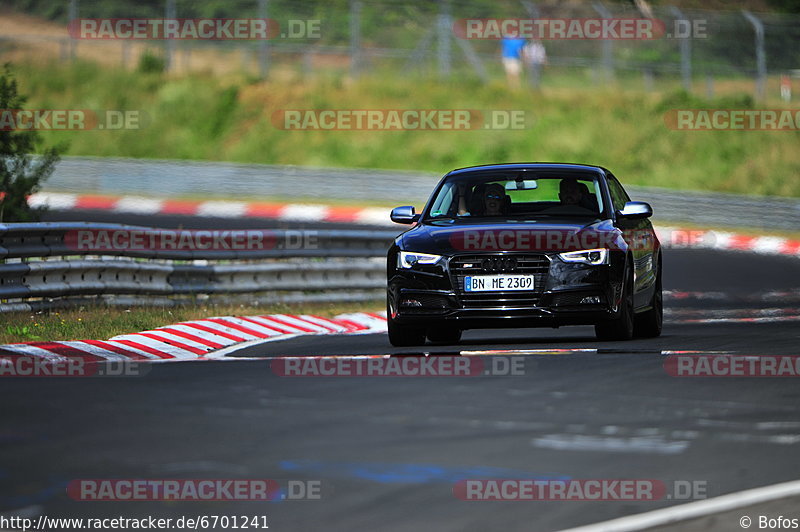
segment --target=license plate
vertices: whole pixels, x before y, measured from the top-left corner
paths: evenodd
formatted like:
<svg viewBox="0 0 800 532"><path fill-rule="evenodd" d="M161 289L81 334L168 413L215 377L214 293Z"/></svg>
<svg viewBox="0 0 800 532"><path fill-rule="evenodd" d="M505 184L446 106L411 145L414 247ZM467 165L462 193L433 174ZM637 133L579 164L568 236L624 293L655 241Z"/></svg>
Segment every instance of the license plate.
<svg viewBox="0 0 800 532"><path fill-rule="evenodd" d="M502 291L513 291L534 290L534 275L504 274L497 274L495 275L466 276L464 282L464 291L469 292Z"/></svg>

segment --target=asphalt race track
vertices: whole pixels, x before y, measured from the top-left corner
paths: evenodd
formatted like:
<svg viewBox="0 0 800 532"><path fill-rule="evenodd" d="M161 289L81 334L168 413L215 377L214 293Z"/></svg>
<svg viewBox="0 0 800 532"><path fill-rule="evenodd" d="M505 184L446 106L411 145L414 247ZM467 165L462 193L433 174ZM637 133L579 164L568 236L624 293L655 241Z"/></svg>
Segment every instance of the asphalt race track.
<svg viewBox="0 0 800 532"><path fill-rule="evenodd" d="M676 481L699 482L709 497L796 478L800 443L800 387L794 378L684 378L667 375L662 351L693 351L756 355L800 355L800 291L798 259L729 252L666 250L664 257L667 314L663 336L655 340L597 343L591 328L468 331L459 346L426 346L423 351L551 350L546 354L524 354L524 375L420 378L386 377L279 377L270 370L270 356L413 354L407 349L391 349L384 334L306 337L246 347L232 355L265 360L157 364L141 378L47 379L6 379L0 388L3 421L0 427L0 511L5 515L46 515L51 517L136 516L265 515L271 531L340 530L425 531L556 530L686 502L675 496L656 501L461 501L452 494L456 481L472 478L659 479L671 489ZM322 481L321 500L270 502L76 502L66 496L64 487L73 478L266 478ZM101 221L143 224L143 220L117 217ZM488 366L497 356L480 356Z"/></svg>

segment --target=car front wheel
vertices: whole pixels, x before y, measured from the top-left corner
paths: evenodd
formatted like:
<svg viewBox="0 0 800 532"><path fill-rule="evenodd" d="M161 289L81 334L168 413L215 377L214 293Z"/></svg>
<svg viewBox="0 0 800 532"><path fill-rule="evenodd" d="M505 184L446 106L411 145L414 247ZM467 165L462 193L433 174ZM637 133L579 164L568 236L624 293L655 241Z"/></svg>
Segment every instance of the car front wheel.
<svg viewBox="0 0 800 532"><path fill-rule="evenodd" d="M463 332L457 328L456 327L444 327L439 327L428 329L427 336L432 343L445 344L457 344L460 340Z"/></svg>
<svg viewBox="0 0 800 532"><path fill-rule="evenodd" d="M620 306L616 317L594 325L596 335L599 340L609 340L626 341L633 338L634 330L633 282L632 281L632 276L629 272L624 283Z"/></svg>
<svg viewBox="0 0 800 532"><path fill-rule="evenodd" d="M421 327L416 327L407 325L399 324L392 318L392 311L391 306L387 301L387 327L389 340L392 346L399 347L419 346L424 344L426 338L425 333L425 329Z"/></svg>

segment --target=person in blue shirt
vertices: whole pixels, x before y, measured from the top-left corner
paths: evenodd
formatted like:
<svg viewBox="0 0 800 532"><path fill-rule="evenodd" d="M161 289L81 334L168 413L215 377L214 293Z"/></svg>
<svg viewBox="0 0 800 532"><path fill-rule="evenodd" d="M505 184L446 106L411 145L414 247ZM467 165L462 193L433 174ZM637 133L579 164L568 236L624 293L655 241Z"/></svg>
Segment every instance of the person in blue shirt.
<svg viewBox="0 0 800 532"><path fill-rule="evenodd" d="M502 56L502 61L506 74L509 86L517 89L520 85L520 77L522 69L522 52L527 40L517 37L504 37L501 42Z"/></svg>

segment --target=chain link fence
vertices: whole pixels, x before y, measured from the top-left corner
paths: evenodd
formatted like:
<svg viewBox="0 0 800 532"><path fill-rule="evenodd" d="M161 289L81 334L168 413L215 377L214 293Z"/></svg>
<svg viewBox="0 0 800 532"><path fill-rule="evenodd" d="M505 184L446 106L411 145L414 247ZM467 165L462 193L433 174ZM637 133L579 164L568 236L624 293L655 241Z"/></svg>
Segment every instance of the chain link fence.
<svg viewBox="0 0 800 532"><path fill-rule="evenodd" d="M542 84L598 86L614 82L648 90L663 82L706 93L714 92L714 81L722 78L746 81L760 100L768 88L769 75L774 82L800 77L800 15L727 11L682 10L669 6L651 6L646 3L563 3L522 0L407 1L391 0L235 0L227 3L214 0L157 0L129 3L100 0L66 0L48 3L24 2L20 4L61 24L62 32L25 33L25 27L0 35L0 51L43 50L43 45L63 59L86 58L131 68L141 65L143 55L159 56L168 70L229 72L235 70L263 77L280 68L298 69L307 74L330 71L356 76L368 74L406 76L474 78L486 82L504 77L498 39L465 39L453 30L466 19L611 19L651 18L661 22L664 31L657 38L606 40L576 39L543 40L548 60L542 76ZM272 18L280 27L280 35L271 40L251 41L219 40L112 41L70 39L66 21L78 18L123 18Z"/></svg>

